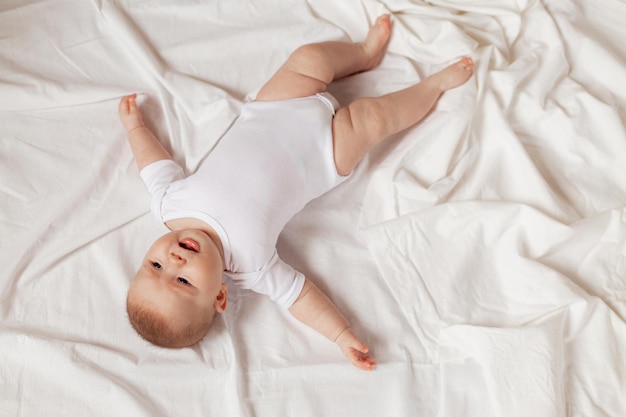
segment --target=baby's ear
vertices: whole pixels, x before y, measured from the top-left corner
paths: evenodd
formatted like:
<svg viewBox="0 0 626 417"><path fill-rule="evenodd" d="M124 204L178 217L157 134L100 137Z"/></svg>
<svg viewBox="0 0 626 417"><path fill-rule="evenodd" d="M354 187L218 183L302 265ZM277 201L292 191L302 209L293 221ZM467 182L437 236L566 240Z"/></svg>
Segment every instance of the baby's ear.
<svg viewBox="0 0 626 417"><path fill-rule="evenodd" d="M227 306L228 290L228 286L224 283L222 283L221 286L220 290L218 294L214 303L214 307L217 312L220 313L224 312Z"/></svg>

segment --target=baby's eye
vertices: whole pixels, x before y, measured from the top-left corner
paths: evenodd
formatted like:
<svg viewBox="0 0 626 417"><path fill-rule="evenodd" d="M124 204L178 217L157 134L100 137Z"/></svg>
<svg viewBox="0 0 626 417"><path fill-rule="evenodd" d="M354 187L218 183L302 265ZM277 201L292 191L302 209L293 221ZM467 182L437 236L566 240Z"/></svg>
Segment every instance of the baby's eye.
<svg viewBox="0 0 626 417"><path fill-rule="evenodd" d="M152 266L156 269L161 269L162 267L160 263L156 262L152 262Z"/></svg>
<svg viewBox="0 0 626 417"><path fill-rule="evenodd" d="M189 281L187 279L180 277L178 277L178 282L185 285L191 285Z"/></svg>

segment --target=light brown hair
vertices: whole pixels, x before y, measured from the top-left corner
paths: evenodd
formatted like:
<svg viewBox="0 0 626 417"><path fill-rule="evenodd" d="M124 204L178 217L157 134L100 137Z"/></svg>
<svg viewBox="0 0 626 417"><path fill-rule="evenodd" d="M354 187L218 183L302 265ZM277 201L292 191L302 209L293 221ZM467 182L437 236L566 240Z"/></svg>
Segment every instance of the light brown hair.
<svg viewBox="0 0 626 417"><path fill-rule="evenodd" d="M198 342L205 336L211 324L200 320L190 321L186 323L176 323L171 319L166 317L155 309L142 303L133 301L128 297L126 307L128 316L131 324L138 334L145 340L155 345L168 348L180 348L190 346Z"/></svg>

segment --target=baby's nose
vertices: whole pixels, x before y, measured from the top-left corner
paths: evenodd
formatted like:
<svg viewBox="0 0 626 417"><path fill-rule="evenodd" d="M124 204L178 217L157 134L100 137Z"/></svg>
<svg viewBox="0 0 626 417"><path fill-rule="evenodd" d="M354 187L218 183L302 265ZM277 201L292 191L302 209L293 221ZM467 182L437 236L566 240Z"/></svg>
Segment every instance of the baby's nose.
<svg viewBox="0 0 626 417"><path fill-rule="evenodd" d="M179 254L172 252L171 251L170 256L174 262L179 263L186 263L186 259L182 257Z"/></svg>

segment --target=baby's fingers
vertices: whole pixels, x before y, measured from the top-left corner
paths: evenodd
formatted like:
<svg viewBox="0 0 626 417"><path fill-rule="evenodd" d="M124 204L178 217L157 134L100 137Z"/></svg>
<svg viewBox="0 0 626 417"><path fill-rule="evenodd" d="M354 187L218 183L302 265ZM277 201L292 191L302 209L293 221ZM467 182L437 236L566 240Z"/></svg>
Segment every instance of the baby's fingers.
<svg viewBox="0 0 626 417"><path fill-rule="evenodd" d="M136 111L137 107L136 106L136 101L135 101L137 94L133 94L131 95L125 96L121 98L119 106L119 112L125 114L132 113L130 112Z"/></svg>
<svg viewBox="0 0 626 417"><path fill-rule="evenodd" d="M360 369L370 371L376 366L376 362L368 355L369 349L354 333L351 329L348 328L340 334L336 341L344 354L354 366Z"/></svg>
<svg viewBox="0 0 626 417"><path fill-rule="evenodd" d="M372 371L376 367L376 363L371 356L364 356L354 351L355 355L352 359L353 365L362 370L368 371Z"/></svg>
<svg viewBox="0 0 626 417"><path fill-rule="evenodd" d="M369 356L353 347L344 352L347 357L354 366L362 370L369 371L373 370L376 366L376 362Z"/></svg>

